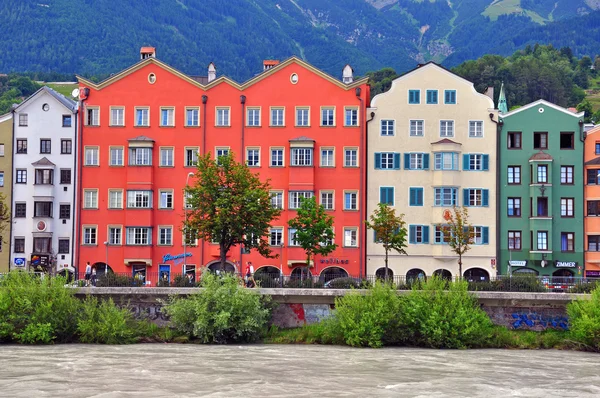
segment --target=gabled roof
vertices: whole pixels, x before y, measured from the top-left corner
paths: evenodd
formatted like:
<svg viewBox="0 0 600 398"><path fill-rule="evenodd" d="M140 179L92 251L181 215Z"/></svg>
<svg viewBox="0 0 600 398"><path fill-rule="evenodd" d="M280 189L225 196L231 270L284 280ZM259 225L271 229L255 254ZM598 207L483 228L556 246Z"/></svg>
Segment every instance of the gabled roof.
<svg viewBox="0 0 600 398"><path fill-rule="evenodd" d="M585 165L600 165L600 157L597 157L589 161L585 162Z"/></svg>
<svg viewBox="0 0 600 398"><path fill-rule="evenodd" d="M536 101L523 106L519 108L509 112L501 115L502 118L505 118L526 110L536 106L543 105L547 106L573 117L579 118L584 116L584 112L576 113L570 111L564 108L552 103L542 99Z"/></svg>
<svg viewBox="0 0 600 398"><path fill-rule="evenodd" d="M42 93L45 92L52 96L65 107L71 111L71 112L75 113L77 109L77 102L74 101L65 97L61 94L50 88L46 86L42 86L42 87L20 104L13 109L16 111L20 108L24 107L28 102Z"/></svg>
<svg viewBox="0 0 600 398"><path fill-rule="evenodd" d="M44 166L55 166L55 164L45 157L44 157L39 160L35 162L32 163L32 165L37 167L39 166L43 167Z"/></svg>
<svg viewBox="0 0 600 398"><path fill-rule="evenodd" d="M544 160L552 161L553 159L551 155L542 151L536 153L530 157L529 161L546 161Z"/></svg>
<svg viewBox="0 0 600 398"><path fill-rule="evenodd" d="M10 119L12 118L12 113L10 112L3 115L0 115L0 123Z"/></svg>
<svg viewBox="0 0 600 398"><path fill-rule="evenodd" d="M445 138L436 142L432 142L431 144L452 144L461 145L463 144L454 141L447 138Z"/></svg>
<svg viewBox="0 0 600 398"><path fill-rule="evenodd" d="M600 132L600 124L598 125L587 131L586 130L586 135L588 135Z"/></svg>
<svg viewBox="0 0 600 398"><path fill-rule="evenodd" d="M241 84L225 76L221 76L207 84L200 83L193 78L179 71L154 57L146 58L99 83L95 83L81 76L77 75L78 82L99 91L111 84L148 65L153 64L158 66L174 74L193 85L206 90L222 83L228 84L242 91L247 88L284 68L289 65L295 63L311 71L319 76L343 89L348 90L367 83L368 77L356 80L352 83L346 84L320 70L308 63L295 56L292 56L286 60L272 67Z"/></svg>
<svg viewBox="0 0 600 398"><path fill-rule="evenodd" d="M314 142L315 140L306 136L298 136L300 137L293 138L289 140L290 142L295 141L310 141Z"/></svg>
<svg viewBox="0 0 600 398"><path fill-rule="evenodd" d="M136 137L128 139L128 141L143 141L154 142L154 140L146 136L141 135Z"/></svg>

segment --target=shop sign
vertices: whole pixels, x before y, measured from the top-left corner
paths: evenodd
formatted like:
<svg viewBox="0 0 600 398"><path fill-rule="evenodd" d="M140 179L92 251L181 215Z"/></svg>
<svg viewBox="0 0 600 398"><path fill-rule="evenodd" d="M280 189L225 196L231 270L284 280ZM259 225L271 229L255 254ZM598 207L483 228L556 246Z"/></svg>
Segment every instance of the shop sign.
<svg viewBox="0 0 600 398"><path fill-rule="evenodd" d="M322 264L349 264L349 260L347 259L327 258L329 259L321 259L320 262Z"/></svg>
<svg viewBox="0 0 600 398"><path fill-rule="evenodd" d="M525 260L511 260L513 261L509 261L509 265L513 267L519 266L520 267L526 267L527 265L527 261Z"/></svg>
<svg viewBox="0 0 600 398"><path fill-rule="evenodd" d="M26 258L15 258L14 261L14 266L17 267L21 268L26 266Z"/></svg>
<svg viewBox="0 0 600 398"><path fill-rule="evenodd" d="M182 263L186 257L191 257L193 253L186 252L188 253L183 253L175 255L167 254L163 256L162 263L166 263L169 261L173 261L174 265Z"/></svg>
<svg viewBox="0 0 600 398"><path fill-rule="evenodd" d="M555 263L555 267L564 267L573 268L577 266L577 262L560 261L556 261Z"/></svg>
<svg viewBox="0 0 600 398"><path fill-rule="evenodd" d="M600 277L600 271L593 270L590 270L586 271L586 277Z"/></svg>

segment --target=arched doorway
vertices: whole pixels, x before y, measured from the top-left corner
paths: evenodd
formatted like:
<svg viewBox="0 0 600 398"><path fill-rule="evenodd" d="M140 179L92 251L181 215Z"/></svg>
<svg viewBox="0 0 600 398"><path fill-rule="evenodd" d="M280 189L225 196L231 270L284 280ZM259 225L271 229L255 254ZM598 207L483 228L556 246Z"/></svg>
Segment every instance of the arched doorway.
<svg viewBox="0 0 600 398"><path fill-rule="evenodd" d="M464 273L464 277L467 281L472 282L490 281L489 280L489 274L486 270L479 268L473 268L466 270Z"/></svg>
<svg viewBox="0 0 600 398"><path fill-rule="evenodd" d="M522 276L536 276L539 274L538 271L530 268L520 268L513 271L513 275Z"/></svg>
<svg viewBox="0 0 600 398"><path fill-rule="evenodd" d="M254 280L258 283L260 287L269 288L279 287L281 284L281 274L280 269L274 266L262 266L255 271L254 276Z"/></svg>
<svg viewBox="0 0 600 398"><path fill-rule="evenodd" d="M386 276L386 268L384 267L380 267L382 268L377 269L375 275L377 279L379 279L384 280ZM389 267L387 270L387 276L388 280L393 279L394 274L392 270Z"/></svg>
<svg viewBox="0 0 600 398"><path fill-rule="evenodd" d="M207 269L212 272L215 272L220 271L220 261L215 261L208 264ZM222 271L229 273L235 273L237 272L236 268L233 264L228 261L225 264L224 270Z"/></svg>
<svg viewBox="0 0 600 398"><path fill-rule="evenodd" d="M73 271L69 269L62 269L62 270L58 272L58 275L65 278L67 283L70 283L74 281L74 271Z"/></svg>
<svg viewBox="0 0 600 398"><path fill-rule="evenodd" d="M424 271L420 269L411 269L407 272L406 277L407 282L410 282L416 280L423 280L427 277Z"/></svg>
<svg viewBox="0 0 600 398"><path fill-rule="evenodd" d="M553 284L566 284L573 283L573 279L574 275L572 271L568 269L562 269L555 271L552 275L552 280Z"/></svg>
<svg viewBox="0 0 600 398"><path fill-rule="evenodd" d="M340 267L330 267L323 269L320 275L322 281L326 283L333 279L342 278L346 278L349 276L348 272L344 269Z"/></svg>
<svg viewBox="0 0 600 398"><path fill-rule="evenodd" d="M433 272L433 275L445 280L450 280L452 279L452 275L450 271L445 269L438 269Z"/></svg>
<svg viewBox="0 0 600 398"><path fill-rule="evenodd" d="M113 273L113 271L111 267L107 264L103 262L97 262L92 265L92 268L96 267L96 272L98 277L102 276L109 273Z"/></svg>
<svg viewBox="0 0 600 398"><path fill-rule="evenodd" d="M312 277L312 273L308 270L307 270L306 266L300 266L294 268L289 276L293 279L298 279L302 277L302 275L305 279L308 271L308 277Z"/></svg>

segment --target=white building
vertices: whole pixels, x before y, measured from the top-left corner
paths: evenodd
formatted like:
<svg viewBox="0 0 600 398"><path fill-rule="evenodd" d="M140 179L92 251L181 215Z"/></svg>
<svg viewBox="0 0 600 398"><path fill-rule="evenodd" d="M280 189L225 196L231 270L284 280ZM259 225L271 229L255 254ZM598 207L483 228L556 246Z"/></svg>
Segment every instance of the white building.
<svg viewBox="0 0 600 398"><path fill-rule="evenodd" d="M14 109L13 178L12 206L11 211L13 219L11 238L10 267L49 272L74 271L73 265L74 223L76 196L76 149L77 103L47 87L43 87Z"/></svg>

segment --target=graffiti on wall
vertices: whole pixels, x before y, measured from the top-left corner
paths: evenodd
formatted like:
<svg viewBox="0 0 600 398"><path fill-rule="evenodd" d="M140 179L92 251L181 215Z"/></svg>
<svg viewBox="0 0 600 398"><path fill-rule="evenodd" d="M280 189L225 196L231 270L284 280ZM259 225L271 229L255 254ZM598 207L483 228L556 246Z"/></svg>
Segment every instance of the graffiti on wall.
<svg viewBox="0 0 600 398"><path fill-rule="evenodd" d="M549 315L539 314L535 312L529 313L516 312L511 314L513 319L512 325L513 329L540 329L544 330L549 328L556 329L568 330L568 318L563 315L557 315L553 316Z"/></svg>

